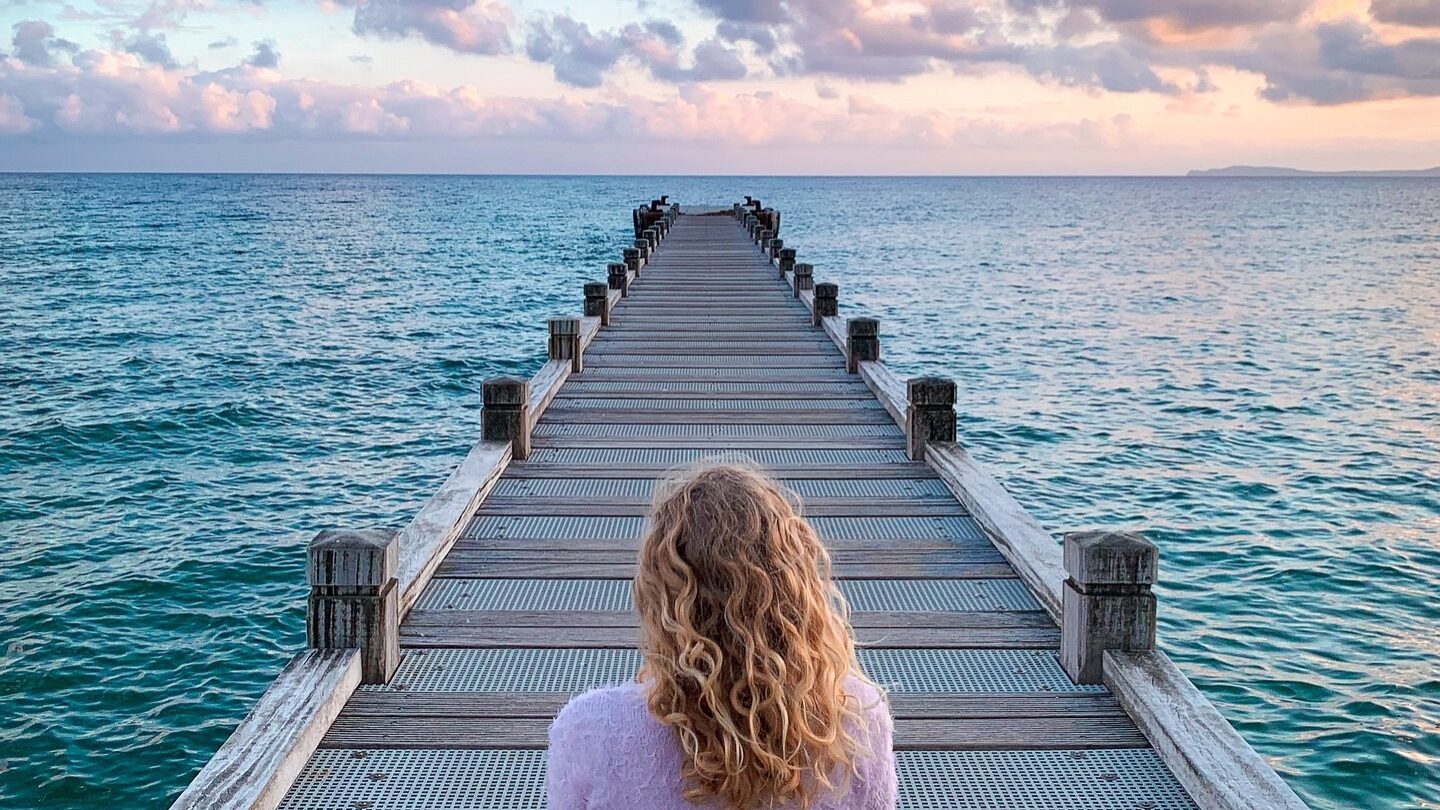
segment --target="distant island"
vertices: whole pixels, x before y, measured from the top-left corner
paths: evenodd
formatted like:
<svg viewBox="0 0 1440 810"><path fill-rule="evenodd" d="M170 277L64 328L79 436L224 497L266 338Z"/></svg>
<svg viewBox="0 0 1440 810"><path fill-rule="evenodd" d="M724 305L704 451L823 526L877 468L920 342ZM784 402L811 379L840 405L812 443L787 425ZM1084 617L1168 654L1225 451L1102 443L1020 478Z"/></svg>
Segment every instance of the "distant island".
<svg viewBox="0 0 1440 810"><path fill-rule="evenodd" d="M1361 170L1339 171L1313 171L1282 167L1237 165L1223 168L1191 170L1187 173L1187 177L1367 177L1379 178L1400 177L1440 177L1440 166L1425 169L1407 170Z"/></svg>

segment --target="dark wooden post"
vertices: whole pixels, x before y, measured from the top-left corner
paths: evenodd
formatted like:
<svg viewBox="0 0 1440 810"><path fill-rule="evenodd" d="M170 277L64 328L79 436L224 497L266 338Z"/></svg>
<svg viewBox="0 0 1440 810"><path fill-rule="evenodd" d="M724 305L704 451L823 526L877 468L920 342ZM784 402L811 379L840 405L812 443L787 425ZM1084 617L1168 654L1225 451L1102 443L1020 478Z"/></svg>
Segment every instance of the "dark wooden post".
<svg viewBox="0 0 1440 810"><path fill-rule="evenodd" d="M599 317L602 326L610 326L610 311L608 305L609 286L607 282L589 282L584 285L584 316L589 317Z"/></svg>
<svg viewBox="0 0 1440 810"><path fill-rule="evenodd" d="M625 263L609 263L607 266L607 279L610 289L619 289L623 298L628 296L628 277Z"/></svg>
<svg viewBox="0 0 1440 810"><path fill-rule="evenodd" d="M859 363L863 361L879 361L880 351L877 320L869 317L858 317L847 320L847 371L852 374L859 372Z"/></svg>
<svg viewBox="0 0 1440 810"><path fill-rule="evenodd" d="M641 267L641 253L637 248L631 247L627 247L622 250L622 254L624 259L624 263L629 271L639 275Z"/></svg>
<svg viewBox="0 0 1440 810"><path fill-rule="evenodd" d="M784 247L784 241L780 238L774 238L770 240L769 247L769 254L770 258L774 259L778 258L780 250Z"/></svg>
<svg viewBox="0 0 1440 810"><path fill-rule="evenodd" d="M1120 531L1086 531L1067 533L1064 538L1064 563L1068 576L1062 592L1062 632L1060 662L1067 675L1077 684L1100 684L1103 676L1103 654L1106 650L1143 651L1154 649L1156 629L1156 600L1150 588L1157 579L1158 548L1139 533Z"/></svg>
<svg viewBox="0 0 1440 810"><path fill-rule="evenodd" d="M307 621L308 646L317 649L360 649L363 683L386 684L398 666L400 656L398 638L398 542L396 533L388 530L324 530L309 543L307 558L307 579L310 586Z"/></svg>
<svg viewBox="0 0 1440 810"><path fill-rule="evenodd" d="M644 260L648 261L650 253L648 238L641 236L633 240L633 248L639 251L640 257Z"/></svg>
<svg viewBox="0 0 1440 810"><path fill-rule="evenodd" d="M648 248L651 253L658 247L660 240L660 232L657 226L652 226L647 228L644 235L648 243Z"/></svg>
<svg viewBox="0 0 1440 810"><path fill-rule="evenodd" d="M814 285L812 320L813 325L817 327L822 326L824 317L836 316L838 312L838 285L830 282L822 282Z"/></svg>
<svg viewBox="0 0 1440 810"><path fill-rule="evenodd" d="M794 267L797 253L795 248L782 248L779 252L778 271L782 277L786 273L792 271Z"/></svg>
<svg viewBox="0 0 1440 810"><path fill-rule="evenodd" d="M517 377L501 376L485 380L482 386L482 440L487 441L508 441L512 443L512 457L518 460L527 459L530 449L530 432L528 414L528 381Z"/></svg>
<svg viewBox="0 0 1440 810"><path fill-rule="evenodd" d="M931 442L954 442L956 438L956 414L954 406L956 397L956 386L953 381L940 377L922 377L910 379L907 383L907 398L908 402L906 431L910 459L918 461L924 461L926 445Z"/></svg>
<svg viewBox="0 0 1440 810"><path fill-rule="evenodd" d="M731 213L732 217L738 219L741 217L741 213L742 205L738 202L733 204Z"/></svg>
<svg viewBox="0 0 1440 810"><path fill-rule="evenodd" d="M549 319L549 359L554 360L571 360L571 373L580 373L583 369L583 361L580 340L581 320L573 317L563 317Z"/></svg>
<svg viewBox="0 0 1440 810"><path fill-rule="evenodd" d="M793 297L799 298L802 291L809 290L813 287L813 266L807 263L798 263L794 265L794 274Z"/></svg>
<svg viewBox="0 0 1440 810"><path fill-rule="evenodd" d="M768 255L770 243L773 237L773 232L766 228L762 228L759 235L758 243L763 253Z"/></svg>

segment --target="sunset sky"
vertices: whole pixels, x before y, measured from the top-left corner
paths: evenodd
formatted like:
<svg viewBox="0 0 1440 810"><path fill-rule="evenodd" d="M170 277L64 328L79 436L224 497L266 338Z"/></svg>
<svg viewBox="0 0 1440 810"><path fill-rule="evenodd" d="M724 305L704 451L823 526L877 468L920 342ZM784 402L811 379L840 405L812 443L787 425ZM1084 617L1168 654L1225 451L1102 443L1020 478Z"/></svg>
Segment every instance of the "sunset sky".
<svg viewBox="0 0 1440 810"><path fill-rule="evenodd" d="M0 170L138 170L776 174L1165 174L1237 163L1289 165L1315 169L1412 168L1440 164L1440 0L911 0L735 0L554 2L523 0L0 0Z"/></svg>

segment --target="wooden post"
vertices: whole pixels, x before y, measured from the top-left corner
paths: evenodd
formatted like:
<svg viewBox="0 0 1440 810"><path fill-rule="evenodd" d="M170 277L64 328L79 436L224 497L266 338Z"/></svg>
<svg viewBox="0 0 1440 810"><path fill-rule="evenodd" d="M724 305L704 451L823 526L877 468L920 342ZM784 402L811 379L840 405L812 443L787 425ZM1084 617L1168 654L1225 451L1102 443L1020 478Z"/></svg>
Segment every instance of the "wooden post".
<svg viewBox="0 0 1440 810"><path fill-rule="evenodd" d="M631 247L627 247L622 250L624 263L629 271L639 275L641 266L641 253L637 248Z"/></svg>
<svg viewBox="0 0 1440 810"><path fill-rule="evenodd" d="M1060 662L1067 675L1077 684L1098 684L1103 682L1103 655L1106 650L1136 652L1154 649L1156 629L1156 600L1150 588L1157 579L1158 551L1156 546L1138 533L1121 531L1086 531L1067 533L1064 538L1064 566L1068 575L1062 593L1062 632Z"/></svg>
<svg viewBox="0 0 1440 810"><path fill-rule="evenodd" d="M738 202L733 204L731 214L733 218L739 219L741 215L742 205Z"/></svg>
<svg viewBox="0 0 1440 810"><path fill-rule="evenodd" d="M644 235L648 243L648 249L652 254L658 246L660 241L660 232L658 227L652 225L650 228L647 228Z"/></svg>
<svg viewBox="0 0 1440 810"><path fill-rule="evenodd" d="M779 254L778 271L782 277L794 268L796 257L796 249L787 247L780 249Z"/></svg>
<svg viewBox="0 0 1440 810"><path fill-rule="evenodd" d="M554 360L571 360L571 373L580 373L584 369L580 339L581 322L579 318L569 317L549 319L549 359Z"/></svg>
<svg viewBox="0 0 1440 810"><path fill-rule="evenodd" d="M838 312L838 285L830 282L822 282L814 285L813 292L813 303L812 322L814 326L818 327L822 326L824 317L836 316Z"/></svg>
<svg viewBox="0 0 1440 810"><path fill-rule="evenodd" d="M607 282L589 282L584 285L584 316L589 317L599 317L602 326L610 326L610 312L608 301L609 286Z"/></svg>
<svg viewBox="0 0 1440 810"><path fill-rule="evenodd" d="M954 406L956 398L956 385L952 380L940 377L920 377L911 379L907 383L907 422L906 431L910 459L918 461L924 461L926 445L931 442L954 442L956 438L956 414Z"/></svg>
<svg viewBox="0 0 1440 810"><path fill-rule="evenodd" d="M859 363L863 361L877 361L881 358L878 331L878 322L875 318L860 317L847 319L847 371L853 374L859 372Z"/></svg>
<svg viewBox="0 0 1440 810"><path fill-rule="evenodd" d="M761 248L762 252L768 255L770 243L773 237L773 233L767 228L762 228L759 235L758 243Z"/></svg>
<svg viewBox="0 0 1440 810"><path fill-rule="evenodd" d="M774 238L770 240L769 247L769 251L768 255L773 259L778 258L780 250L785 246L782 238Z"/></svg>
<svg viewBox="0 0 1440 810"><path fill-rule="evenodd" d="M528 381L517 377L501 376L484 380L482 387L482 441L509 441L512 445L512 457L518 461L528 457L530 446L530 434L528 408Z"/></svg>
<svg viewBox="0 0 1440 810"><path fill-rule="evenodd" d="M398 542L396 533L388 530L366 530L354 531L326 530L318 533L309 544L307 558L307 579L310 586L307 621L308 646L313 649L359 649L361 655L362 683L386 684L398 666L400 654L398 636Z"/></svg>
<svg viewBox="0 0 1440 810"><path fill-rule="evenodd" d="M640 236L633 240L633 248L638 250L641 258L648 261L650 253L649 241L645 236Z"/></svg>
<svg viewBox="0 0 1440 810"><path fill-rule="evenodd" d="M813 266L807 263L798 263L794 265L794 274L793 297L799 298L802 291L809 290L813 288Z"/></svg>
<svg viewBox="0 0 1440 810"><path fill-rule="evenodd" d="M607 280L610 289L617 289L621 291L621 297L628 297L628 277L625 263L609 263L607 266Z"/></svg>

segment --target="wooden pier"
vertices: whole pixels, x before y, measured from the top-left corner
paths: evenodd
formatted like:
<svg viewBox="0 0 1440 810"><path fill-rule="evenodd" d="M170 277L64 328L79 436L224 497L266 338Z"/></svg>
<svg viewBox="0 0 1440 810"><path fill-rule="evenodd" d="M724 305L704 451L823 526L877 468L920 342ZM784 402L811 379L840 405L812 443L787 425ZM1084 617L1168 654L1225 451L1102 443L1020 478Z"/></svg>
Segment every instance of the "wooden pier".
<svg viewBox="0 0 1440 810"><path fill-rule="evenodd" d="M630 591L642 523L656 479L677 465L717 454L744 456L765 467L802 498L806 513L832 550L868 675L891 690L901 808L1148 810L1301 808L1305 807L1163 654L1154 647L1156 549L1140 536L1124 532L1068 534L1062 548L955 441L955 384L937 377L900 381L880 361L879 328L872 318L840 318L837 286L815 282L813 269L776 235L780 216L748 200L725 208L683 208L661 199L633 211L637 237L602 281L585 285L583 316L551 320L548 362L534 378L486 380L480 442L403 532L324 531L310 548L310 640L174 807L399 810L406 808L543 808L545 730L554 714L575 692L631 680L639 662Z"/></svg>

